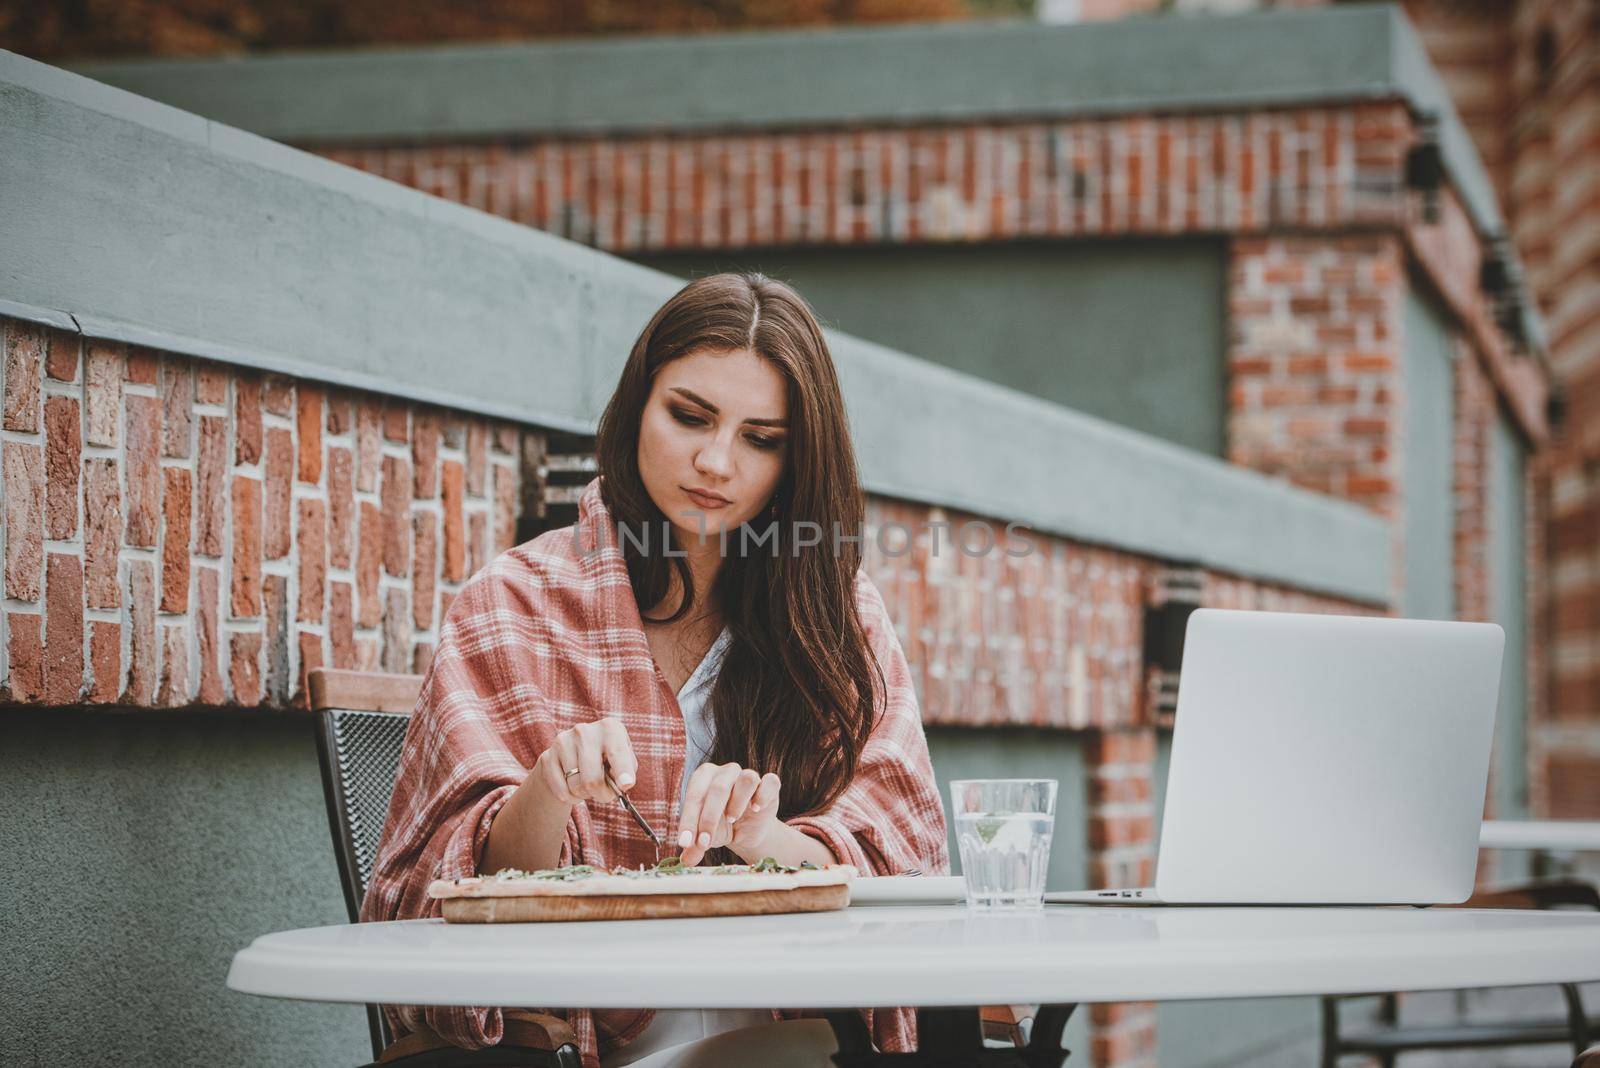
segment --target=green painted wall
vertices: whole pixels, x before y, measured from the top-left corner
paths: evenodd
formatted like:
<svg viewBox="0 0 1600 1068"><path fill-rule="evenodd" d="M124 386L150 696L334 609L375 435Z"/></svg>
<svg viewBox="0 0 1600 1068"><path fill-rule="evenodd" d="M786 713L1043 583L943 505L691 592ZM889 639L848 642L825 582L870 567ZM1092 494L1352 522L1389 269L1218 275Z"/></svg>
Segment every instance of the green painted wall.
<svg viewBox="0 0 1600 1068"><path fill-rule="evenodd" d="M1453 386L1453 346L1448 327L1438 311L1413 289L1407 294L1404 318L1404 418L1402 458L1405 588L1402 613L1409 618L1452 619L1455 615L1453 568L1454 539Z"/></svg>
<svg viewBox="0 0 1600 1068"><path fill-rule="evenodd" d="M371 1059L366 1019L360 1007L277 1001L232 993L223 984L233 952L264 932L345 921L346 916L331 850L310 720L256 717L187 717L6 709L0 720L0 856L5 858L0 930L0 1065L355 1065Z"/></svg>
<svg viewBox="0 0 1600 1068"><path fill-rule="evenodd" d="M1526 558L1524 491L1524 444L1503 414L1496 422L1492 437L1490 474L1489 560L1492 619L1504 628L1506 638L1495 732L1495 814L1502 818L1526 818L1528 814L1528 778L1526 686L1527 677ZM1502 865L1526 859L1526 853L1506 851L1499 858Z"/></svg>
<svg viewBox="0 0 1600 1068"><path fill-rule="evenodd" d="M1205 240L1130 241L758 251L745 254L642 256L636 261L686 278L731 269L755 269L793 283L833 327L1212 455L1222 455L1224 440L1224 322L1225 248L1221 242Z"/></svg>

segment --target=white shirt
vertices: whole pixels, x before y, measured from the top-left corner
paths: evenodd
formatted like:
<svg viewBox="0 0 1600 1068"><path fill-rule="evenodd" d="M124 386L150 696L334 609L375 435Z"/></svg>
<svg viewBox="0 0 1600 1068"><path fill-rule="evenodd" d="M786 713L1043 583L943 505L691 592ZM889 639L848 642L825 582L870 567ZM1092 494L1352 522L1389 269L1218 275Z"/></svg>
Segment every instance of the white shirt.
<svg viewBox="0 0 1600 1068"><path fill-rule="evenodd" d="M716 730L708 703L731 639L731 633L725 626L677 694L677 700L683 716L686 736L686 752L680 794L680 799L686 794L691 774L709 758Z"/></svg>

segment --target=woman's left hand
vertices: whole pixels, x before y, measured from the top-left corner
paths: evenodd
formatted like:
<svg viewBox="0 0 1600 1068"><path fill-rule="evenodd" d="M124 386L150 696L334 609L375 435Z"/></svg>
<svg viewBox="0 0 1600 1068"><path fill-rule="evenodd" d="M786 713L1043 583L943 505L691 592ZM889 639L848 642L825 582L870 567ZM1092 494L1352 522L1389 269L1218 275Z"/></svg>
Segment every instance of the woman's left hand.
<svg viewBox="0 0 1600 1068"><path fill-rule="evenodd" d="M778 775L770 773L763 775L733 763L718 765L706 763L692 773L685 796L677 842L682 849L681 858L684 866L698 864L710 848L727 846L749 863L760 859L760 851L777 825L781 786Z"/></svg>

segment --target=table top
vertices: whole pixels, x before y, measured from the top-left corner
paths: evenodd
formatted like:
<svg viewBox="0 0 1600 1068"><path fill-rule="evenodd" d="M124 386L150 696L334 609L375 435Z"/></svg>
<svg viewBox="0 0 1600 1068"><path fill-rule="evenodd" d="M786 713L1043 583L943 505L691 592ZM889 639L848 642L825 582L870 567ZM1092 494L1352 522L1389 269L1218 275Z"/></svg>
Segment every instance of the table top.
<svg viewBox="0 0 1600 1068"><path fill-rule="evenodd" d="M1562 851L1600 851L1600 821L1563 820L1559 821L1536 821L1493 820L1483 822L1480 834L1480 847L1502 849L1532 849Z"/></svg>
<svg viewBox="0 0 1600 1068"><path fill-rule="evenodd" d="M332 926L265 935L235 956L227 985L245 993L313 1000L426 1004L690 1008L834 1008L891 1004L923 1006L1228 998L1600 980L1600 913L1409 908L1134 908L1052 905L1037 913L986 914L946 905L858 907L826 913L598 923L452 925L432 920Z"/></svg>

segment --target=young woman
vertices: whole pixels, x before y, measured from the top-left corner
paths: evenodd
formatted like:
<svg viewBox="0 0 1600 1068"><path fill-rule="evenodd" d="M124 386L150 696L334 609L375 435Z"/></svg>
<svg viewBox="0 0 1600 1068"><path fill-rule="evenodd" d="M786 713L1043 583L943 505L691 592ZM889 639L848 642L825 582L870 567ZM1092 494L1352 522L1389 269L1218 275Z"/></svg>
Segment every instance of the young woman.
<svg viewBox="0 0 1600 1068"><path fill-rule="evenodd" d="M432 879L581 863L604 867L654 863L653 846L615 800L606 773L689 865L705 859L855 864L863 875L946 871L945 826L906 662L879 593L859 568L864 503L836 373L816 318L794 289L759 275L720 274L692 281L656 312L635 343L598 431L598 477L583 493L578 523L506 552L470 580L449 611L407 738L362 919L383 920L438 914L425 889ZM776 1009L760 1012L567 1011L588 1065L694 1063L695 1039L764 1023L763 1046L816 1044L818 1020L775 1024ZM387 1010L398 1033L429 1029L462 1047L492 1046L503 1034L497 1009L397 1007ZM914 1042L907 1013L880 1011L869 1021L881 1049L906 1049Z"/></svg>

